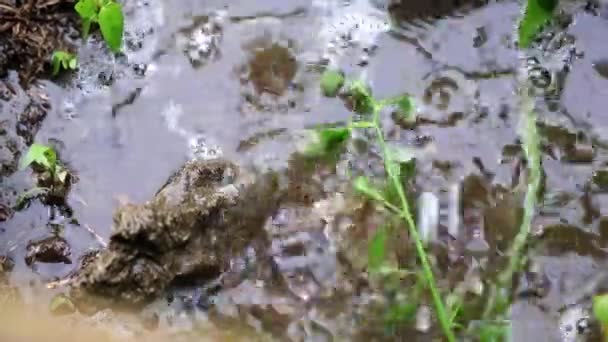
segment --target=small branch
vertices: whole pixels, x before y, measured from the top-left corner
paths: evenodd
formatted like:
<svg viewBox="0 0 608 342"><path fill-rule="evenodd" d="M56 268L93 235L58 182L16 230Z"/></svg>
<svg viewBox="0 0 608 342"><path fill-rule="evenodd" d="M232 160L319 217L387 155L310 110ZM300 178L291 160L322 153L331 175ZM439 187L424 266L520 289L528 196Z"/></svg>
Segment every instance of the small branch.
<svg viewBox="0 0 608 342"><path fill-rule="evenodd" d="M107 248L108 245L106 241L98 234L97 234L95 230L91 228L88 224L83 224L82 227L84 227L97 241L102 247Z"/></svg>

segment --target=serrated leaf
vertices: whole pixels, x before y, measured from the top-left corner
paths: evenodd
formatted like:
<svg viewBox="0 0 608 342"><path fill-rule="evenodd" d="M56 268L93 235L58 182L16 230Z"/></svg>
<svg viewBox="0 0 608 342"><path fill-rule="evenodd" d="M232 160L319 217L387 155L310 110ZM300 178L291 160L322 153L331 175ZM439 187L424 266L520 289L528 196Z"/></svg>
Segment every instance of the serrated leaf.
<svg viewBox="0 0 608 342"><path fill-rule="evenodd" d="M110 2L102 7L99 13L98 19L103 38L113 52L119 52L121 48L124 26L124 18L121 5L115 2Z"/></svg>
<svg viewBox="0 0 608 342"><path fill-rule="evenodd" d="M344 83L344 76L342 72L334 70L328 70L323 73L320 84L322 92L324 96L331 97L335 97L343 85Z"/></svg>
<svg viewBox="0 0 608 342"><path fill-rule="evenodd" d="M25 169L33 163L39 164L48 170L54 170L56 163L56 155L55 151L51 148L47 146L35 143L30 146L30 147L27 153L20 163L20 169Z"/></svg>
<svg viewBox="0 0 608 342"><path fill-rule="evenodd" d="M598 295L593 298L593 302L592 306L594 315L597 320L603 324L608 323L608 294L601 294L603 295Z"/></svg>
<svg viewBox="0 0 608 342"><path fill-rule="evenodd" d="M387 229L384 227L380 227L374 234L369 244L368 249L368 267L370 271L374 272L380 269L385 260L385 256L386 252L385 249L387 237Z"/></svg>
<svg viewBox="0 0 608 342"><path fill-rule="evenodd" d="M519 24L518 32L519 40L519 46L523 48L528 47L545 24L549 22L558 3L558 0L528 0L524 14Z"/></svg>

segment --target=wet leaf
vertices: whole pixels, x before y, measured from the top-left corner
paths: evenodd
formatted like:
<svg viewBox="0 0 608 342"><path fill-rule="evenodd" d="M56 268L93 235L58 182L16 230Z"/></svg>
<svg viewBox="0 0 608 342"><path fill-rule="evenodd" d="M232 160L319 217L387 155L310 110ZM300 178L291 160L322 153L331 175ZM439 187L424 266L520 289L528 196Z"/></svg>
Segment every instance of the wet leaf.
<svg viewBox="0 0 608 342"><path fill-rule="evenodd" d="M348 95L351 101L350 105L353 111L360 114L371 114L374 110L375 104L376 104L372 96L371 91L363 82L359 81L354 81L350 86L348 91Z"/></svg>
<svg viewBox="0 0 608 342"><path fill-rule="evenodd" d="M528 0L524 14L519 24L518 32L519 38L519 43L520 47L524 48L528 47L545 24L552 18L553 12L557 6L558 0Z"/></svg>
<svg viewBox="0 0 608 342"><path fill-rule="evenodd" d="M346 127L338 127L334 128L324 128L317 131L317 136L318 142L313 144L306 149L305 154L309 156L320 156L335 152L342 147L345 142L350 138L350 128Z"/></svg>
<svg viewBox="0 0 608 342"><path fill-rule="evenodd" d="M381 192L372 185L368 178L363 176L360 176L355 179L354 183L354 187L356 191L371 198L380 202L386 202Z"/></svg>
<svg viewBox="0 0 608 342"><path fill-rule="evenodd" d="M418 301L412 301L412 302L394 305L389 308L385 318L389 323L401 323L410 322L415 320L418 307Z"/></svg>
<svg viewBox="0 0 608 342"><path fill-rule="evenodd" d="M502 324L493 322L489 322L480 326L478 331L479 341L482 342L494 342L511 341L508 339L509 333L509 328L506 324Z"/></svg>
<svg viewBox="0 0 608 342"><path fill-rule="evenodd" d="M75 69L77 65L77 57L69 52L63 51L55 51L52 56L52 73L55 77L59 72L61 68L66 69Z"/></svg>
<svg viewBox="0 0 608 342"><path fill-rule="evenodd" d="M35 187L19 195L16 200L15 208L16 210L20 210L24 208L29 201L40 196L48 194L50 191L50 189L45 187Z"/></svg>
<svg viewBox="0 0 608 342"><path fill-rule="evenodd" d="M595 318L603 324L608 323L608 294L601 294L603 295L598 295L593 298L593 311Z"/></svg>
<svg viewBox="0 0 608 342"><path fill-rule="evenodd" d="M77 59L75 58L73 58L69 60L68 67L71 69L76 69L77 65Z"/></svg>
<svg viewBox="0 0 608 342"><path fill-rule="evenodd" d="M371 272L374 272L380 269L385 259L385 248L387 237L387 229L384 227L380 227L375 233L369 244L368 249L368 267Z"/></svg>
<svg viewBox="0 0 608 342"><path fill-rule="evenodd" d="M30 146L30 147L27 153L20 163L20 169L24 169L31 165L32 163L36 163L42 166L46 169L54 172L56 165L56 154L54 150L50 147L35 143Z"/></svg>
<svg viewBox="0 0 608 342"><path fill-rule="evenodd" d="M84 38L88 37L89 32L91 24L96 18L98 9L95 0L79 0L75 7L76 12L78 13L82 21L82 33Z"/></svg>
<svg viewBox="0 0 608 342"><path fill-rule="evenodd" d="M401 119L406 120L404 121L410 122L415 121L415 105L414 101L412 97L406 94L394 98L389 102L397 107L397 113Z"/></svg>
<svg viewBox="0 0 608 342"><path fill-rule="evenodd" d="M121 5L115 2L109 2L100 9L99 16L99 23L103 38L113 52L119 52L121 48L124 26L124 19Z"/></svg>
<svg viewBox="0 0 608 342"><path fill-rule="evenodd" d="M328 97L335 97L344 84L344 74L340 71L332 70L328 70L323 73L321 80L321 89L324 95Z"/></svg>

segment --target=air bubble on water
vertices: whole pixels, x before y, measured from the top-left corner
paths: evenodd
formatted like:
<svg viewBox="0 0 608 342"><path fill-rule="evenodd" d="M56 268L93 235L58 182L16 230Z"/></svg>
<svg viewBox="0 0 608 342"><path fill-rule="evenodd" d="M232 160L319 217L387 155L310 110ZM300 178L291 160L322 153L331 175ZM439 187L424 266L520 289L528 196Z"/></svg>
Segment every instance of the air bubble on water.
<svg viewBox="0 0 608 342"><path fill-rule="evenodd" d="M218 145L208 143L205 137L201 136L196 136L189 139L189 145L191 157L194 159L200 159L205 160L217 158L222 157L223 153L221 149Z"/></svg>

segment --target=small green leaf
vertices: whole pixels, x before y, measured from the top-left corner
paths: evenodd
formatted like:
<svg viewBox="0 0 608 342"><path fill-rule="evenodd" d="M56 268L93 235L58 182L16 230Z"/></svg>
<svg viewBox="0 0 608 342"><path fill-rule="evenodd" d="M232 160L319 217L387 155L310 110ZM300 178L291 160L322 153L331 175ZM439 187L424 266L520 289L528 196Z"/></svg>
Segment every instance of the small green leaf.
<svg viewBox="0 0 608 342"><path fill-rule="evenodd" d="M33 163L39 164L48 170L54 170L56 165L56 155L55 151L51 148L47 146L35 143L30 146L30 147L27 153L20 163L20 169L25 169Z"/></svg>
<svg viewBox="0 0 608 342"><path fill-rule="evenodd" d="M520 47L524 48L528 47L542 28L552 17L554 11L558 4L558 0L528 0L524 14L519 24L518 33Z"/></svg>
<svg viewBox="0 0 608 342"><path fill-rule="evenodd" d="M55 76L59 73L61 65L62 59L62 54L64 54L64 52L60 51L55 51L52 56L52 75Z"/></svg>
<svg viewBox="0 0 608 342"><path fill-rule="evenodd" d="M603 324L608 323L608 294L601 294L603 295L598 295L593 298L593 302L592 306L594 315L597 320Z"/></svg>
<svg viewBox="0 0 608 342"><path fill-rule="evenodd" d="M385 248L387 237L387 229L384 227L380 227L374 234L373 238L372 238L368 247L368 266L370 271L374 272L379 269L385 261Z"/></svg>
<svg viewBox="0 0 608 342"><path fill-rule="evenodd" d="M16 210L20 210L24 208L26 204L34 198L43 195L50 193L50 189L45 187L35 187L19 195L16 200L15 208Z"/></svg>
<svg viewBox="0 0 608 342"><path fill-rule="evenodd" d="M89 34L91 24L95 19L97 15L98 9L97 5L95 0L80 0L76 3L75 8L76 12L78 13L81 19L82 23L82 30L83 38L87 38Z"/></svg>
<svg viewBox="0 0 608 342"><path fill-rule="evenodd" d="M372 185L368 178L363 176L360 176L355 179L354 183L354 187L356 191L369 197L380 202L387 202L381 192Z"/></svg>
<svg viewBox="0 0 608 342"><path fill-rule="evenodd" d="M69 60L68 67L73 70L77 68L77 59L75 56L73 57Z"/></svg>
<svg viewBox="0 0 608 342"><path fill-rule="evenodd" d="M335 152L344 145L344 144L350 137L350 128L346 127L338 127L334 128L325 128L321 129L316 132L318 141L310 146L308 148L305 153L310 156L320 156Z"/></svg>
<svg viewBox="0 0 608 342"><path fill-rule="evenodd" d="M99 23L103 38L113 52L119 52L121 48L124 26L124 19L121 5L115 2L109 2L100 9L99 16Z"/></svg>
<svg viewBox="0 0 608 342"><path fill-rule="evenodd" d="M351 101L350 105L351 105L353 111L360 114L371 114L374 110L375 104L376 104L372 96L371 91L363 82L359 81L354 81L350 86L348 92Z"/></svg>
<svg viewBox="0 0 608 342"><path fill-rule="evenodd" d="M64 70L71 69L75 69L77 62L77 57L70 53L65 51L55 51L52 56L52 65L53 71L52 69L53 76L56 76L59 72L61 68L66 69Z"/></svg>
<svg viewBox="0 0 608 342"><path fill-rule="evenodd" d="M97 13L98 9L97 5L95 0L80 0L76 3L75 8L76 12L78 13L82 20L83 19L89 19L89 20L95 17Z"/></svg>
<svg viewBox="0 0 608 342"><path fill-rule="evenodd" d="M344 74L340 71L332 70L328 70L323 73L321 80L321 89L324 95L328 97L335 97L343 85L344 83Z"/></svg>
<svg viewBox="0 0 608 342"><path fill-rule="evenodd" d="M412 97L408 95L402 95L394 99L390 102L395 105L396 105L398 114L400 118L409 122L415 121L416 117L415 116L415 103Z"/></svg>

